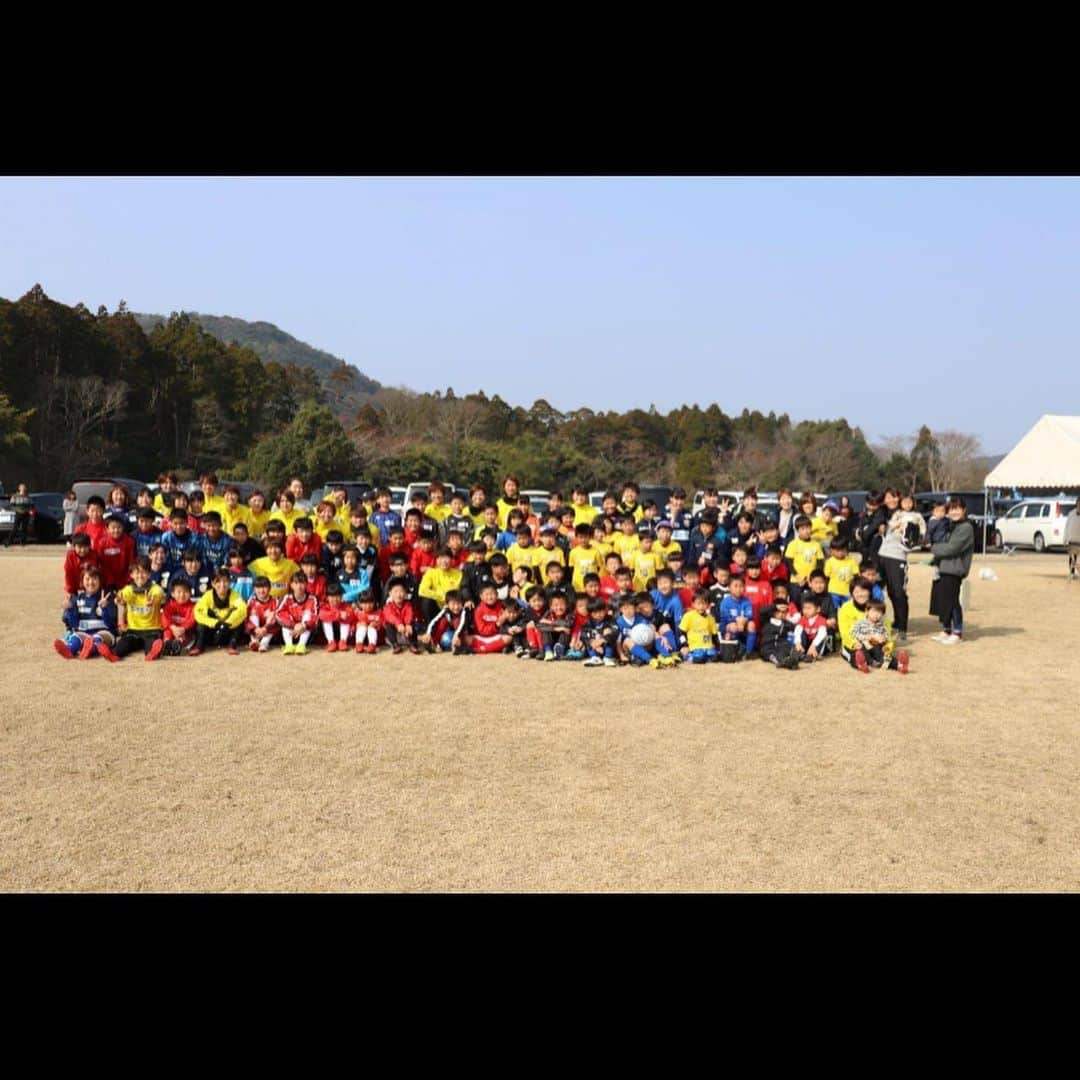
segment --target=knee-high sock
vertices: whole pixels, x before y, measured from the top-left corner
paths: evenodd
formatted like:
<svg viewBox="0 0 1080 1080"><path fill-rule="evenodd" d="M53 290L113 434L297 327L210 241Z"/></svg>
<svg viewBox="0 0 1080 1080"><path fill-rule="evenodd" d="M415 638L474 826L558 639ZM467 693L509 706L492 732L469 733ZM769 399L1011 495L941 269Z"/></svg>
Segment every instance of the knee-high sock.
<svg viewBox="0 0 1080 1080"><path fill-rule="evenodd" d="M350 624L342 622L339 629L339 638L342 643L347 643L350 637L351 630L352 628Z"/></svg>
<svg viewBox="0 0 1080 1080"><path fill-rule="evenodd" d="M283 625L282 628L282 633L285 644L289 646L293 645L293 629Z"/></svg>

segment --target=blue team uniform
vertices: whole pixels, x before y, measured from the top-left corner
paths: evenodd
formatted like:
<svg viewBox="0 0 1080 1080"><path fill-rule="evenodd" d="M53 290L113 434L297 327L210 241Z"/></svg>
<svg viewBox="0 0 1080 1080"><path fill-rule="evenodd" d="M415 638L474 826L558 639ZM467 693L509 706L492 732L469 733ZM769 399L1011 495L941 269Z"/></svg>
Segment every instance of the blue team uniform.
<svg viewBox="0 0 1080 1080"><path fill-rule="evenodd" d="M166 550L166 568L173 574L183 569L183 553L189 548L193 548L198 551L202 560L204 548L201 534L196 533L189 530L183 538L178 537L173 530L169 530L162 534L161 542Z"/></svg>
<svg viewBox="0 0 1080 1080"><path fill-rule="evenodd" d="M386 545L389 541L389 536L391 528L402 526L402 520L399 514L392 510L383 512L377 509L370 516L369 521L379 530L380 544Z"/></svg>
<svg viewBox="0 0 1080 1080"><path fill-rule="evenodd" d="M136 529L131 535L134 541L135 547L135 554L137 558L142 557L149 558L151 548L162 542L163 535L159 530L155 528L146 533Z"/></svg>
<svg viewBox="0 0 1080 1080"><path fill-rule="evenodd" d="M672 651L676 651L678 647L678 629L684 614L683 606L677 592L673 590L667 597L663 596L658 589L653 589L650 594L654 604L655 613L661 620L660 626L665 622L670 625L671 630L663 636Z"/></svg>
<svg viewBox="0 0 1080 1080"><path fill-rule="evenodd" d="M211 576L224 566L227 570L227 555L229 550L234 544L233 540L223 531L216 541L211 540L207 533L200 534L202 545L202 557L204 565L210 569Z"/></svg>
<svg viewBox="0 0 1080 1080"><path fill-rule="evenodd" d="M738 641L743 644L747 653L753 653L757 640L757 632L748 630L738 633L733 632L729 633L726 629L727 625L740 617L747 619L749 623L753 621L753 606L749 598L744 597L737 599L731 595L727 595L721 601L718 621L721 641Z"/></svg>
<svg viewBox="0 0 1080 1080"><path fill-rule="evenodd" d="M67 632L62 640L73 657L79 653L83 645L83 638L79 635L89 635L94 643L90 656L97 655L97 648L102 642L101 632L108 632L114 639L117 633L117 613L113 600L102 604L102 590L91 594L80 592L73 597L72 607L63 611L63 619Z"/></svg>

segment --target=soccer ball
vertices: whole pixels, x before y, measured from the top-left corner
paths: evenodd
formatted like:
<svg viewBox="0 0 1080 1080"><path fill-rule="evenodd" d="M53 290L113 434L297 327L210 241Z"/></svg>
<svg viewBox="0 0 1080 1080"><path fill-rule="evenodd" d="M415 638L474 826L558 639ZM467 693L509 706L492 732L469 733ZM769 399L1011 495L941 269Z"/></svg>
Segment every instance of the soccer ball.
<svg viewBox="0 0 1080 1080"><path fill-rule="evenodd" d="M650 624L646 623L640 623L631 627L629 635L630 639L635 645L647 648L653 644L656 635L654 627Z"/></svg>

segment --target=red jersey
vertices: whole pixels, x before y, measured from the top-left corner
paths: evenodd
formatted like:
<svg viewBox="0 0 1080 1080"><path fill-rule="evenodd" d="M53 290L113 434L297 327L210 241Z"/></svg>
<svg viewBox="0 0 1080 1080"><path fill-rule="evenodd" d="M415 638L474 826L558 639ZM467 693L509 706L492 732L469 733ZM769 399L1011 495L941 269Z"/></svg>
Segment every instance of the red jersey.
<svg viewBox="0 0 1080 1080"><path fill-rule="evenodd" d="M382 611L384 625L392 625L396 627L411 625L415 622L415 615L411 604L407 601L399 607L392 602L387 602ZM366 624L373 625L369 619ZM361 612L361 619L365 618Z"/></svg>
<svg viewBox="0 0 1080 1080"><path fill-rule="evenodd" d="M729 572L732 577L745 577L745 563L741 565L733 560L729 565Z"/></svg>
<svg viewBox="0 0 1080 1080"><path fill-rule="evenodd" d="M309 540L305 543L295 532L288 535L285 544L285 553L286 557L299 565L302 556L306 554L314 554L321 562L322 540L318 533L313 532Z"/></svg>
<svg viewBox="0 0 1080 1080"><path fill-rule="evenodd" d="M618 586L616 580L613 576L603 575L600 579L600 595L606 601L610 601L612 597L616 596L619 592Z"/></svg>
<svg viewBox="0 0 1080 1080"><path fill-rule="evenodd" d="M804 616L800 617L796 625L804 631L811 641L818 634L821 629L826 628L827 622L823 615L818 614L809 619Z"/></svg>
<svg viewBox="0 0 1080 1080"><path fill-rule="evenodd" d="M283 626L290 628L301 626L307 629L312 629L317 621L319 608L318 600L314 596L308 595L302 600L297 600L290 594L282 599L277 609L277 620Z"/></svg>
<svg viewBox="0 0 1080 1080"><path fill-rule="evenodd" d="M404 537L406 545L411 548L415 547L419 539L419 532L404 527Z"/></svg>
<svg viewBox="0 0 1080 1080"><path fill-rule="evenodd" d="M107 535L107 528L104 520L97 523L88 521L81 525L76 527L76 532L84 532L90 539L92 547L96 549L98 540L103 536Z"/></svg>
<svg viewBox="0 0 1080 1080"><path fill-rule="evenodd" d="M481 637L490 637L498 635L503 632L498 620L504 610L504 606L499 600L493 605L488 605L481 602L476 605L473 612L473 618L476 634Z"/></svg>
<svg viewBox="0 0 1080 1080"><path fill-rule="evenodd" d="M426 552L422 549L418 547L413 550L410 562L410 571L418 582L422 579L424 572L428 569L436 565L436 555L434 549Z"/></svg>
<svg viewBox="0 0 1080 1080"><path fill-rule="evenodd" d="M162 621L168 636L182 638L195 626L195 620L194 613L195 603L190 600L182 604L174 600L170 600L162 610Z"/></svg>
<svg viewBox="0 0 1080 1080"><path fill-rule="evenodd" d="M336 605L328 603L321 603L318 614L319 620L325 623L336 623L348 626L356 625L357 620L357 611L351 604L340 603Z"/></svg>
<svg viewBox="0 0 1080 1080"><path fill-rule="evenodd" d="M790 576L787 564L782 559L774 570L770 570L767 564L763 561L761 568L761 580L769 582L778 581L776 580L787 582Z"/></svg>
<svg viewBox="0 0 1080 1080"><path fill-rule="evenodd" d="M255 595L248 600L247 610L248 614L247 625L250 629L269 626L276 624L276 614L278 603L270 596L265 602L259 600Z"/></svg>
<svg viewBox="0 0 1080 1080"><path fill-rule="evenodd" d="M314 578L308 578L306 587L309 595L315 596L321 606L325 600L328 580L325 574L318 572Z"/></svg>
<svg viewBox="0 0 1080 1080"><path fill-rule="evenodd" d="M773 591L770 583L759 578L755 580L745 575L744 580L744 596L751 601L753 608L754 620L760 627L759 611L761 607L770 605L773 601Z"/></svg>
<svg viewBox="0 0 1080 1080"><path fill-rule="evenodd" d="M571 637L574 638L578 637L582 628L588 624L589 620L588 614L579 614L575 613L573 617L573 622L571 630Z"/></svg>
<svg viewBox="0 0 1080 1080"><path fill-rule="evenodd" d="M103 586L107 589L121 589L128 583L130 568L135 556L135 547L133 539L126 534L115 540L106 533L96 542L95 549L101 568Z"/></svg>
<svg viewBox="0 0 1080 1080"><path fill-rule="evenodd" d="M412 558L412 549L410 545L404 544L396 548L388 544L380 548L378 552L378 562L380 578L384 583L390 576L389 559L396 554L404 555L407 565Z"/></svg>
<svg viewBox="0 0 1080 1080"><path fill-rule="evenodd" d="M685 586L677 590L684 612L693 611L693 596L696 589Z"/></svg>
<svg viewBox="0 0 1080 1080"><path fill-rule="evenodd" d="M366 612L356 608L356 620L357 624L372 627L381 628L383 621L383 611L378 609Z"/></svg>
<svg viewBox="0 0 1080 1080"><path fill-rule="evenodd" d="M85 558L81 560L73 548L66 553L64 564L64 573L65 591L73 595L82 590L82 572L88 568L100 568L100 563L97 555L92 549Z"/></svg>

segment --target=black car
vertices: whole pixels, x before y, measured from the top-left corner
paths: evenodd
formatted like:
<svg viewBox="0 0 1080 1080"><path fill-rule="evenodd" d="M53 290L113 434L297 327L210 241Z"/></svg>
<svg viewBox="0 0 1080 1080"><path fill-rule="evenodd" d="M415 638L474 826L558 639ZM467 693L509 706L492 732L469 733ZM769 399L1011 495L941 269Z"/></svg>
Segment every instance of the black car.
<svg viewBox="0 0 1080 1080"><path fill-rule="evenodd" d="M362 495L375 487L370 481L360 480L329 480L323 487L327 492L336 487L344 487L347 493L346 498L350 506L359 505L362 500Z"/></svg>
<svg viewBox="0 0 1080 1080"><path fill-rule="evenodd" d="M839 507L841 498L845 496L848 498L853 514L857 515L862 513L865 508L868 493L864 490L858 491L841 491L828 494L828 500L834 501Z"/></svg>

